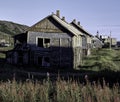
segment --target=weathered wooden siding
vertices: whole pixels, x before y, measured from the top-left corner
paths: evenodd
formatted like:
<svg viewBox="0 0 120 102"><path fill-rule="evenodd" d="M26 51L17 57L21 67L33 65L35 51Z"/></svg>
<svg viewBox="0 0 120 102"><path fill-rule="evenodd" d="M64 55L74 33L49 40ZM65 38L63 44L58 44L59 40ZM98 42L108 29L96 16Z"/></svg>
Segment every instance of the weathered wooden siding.
<svg viewBox="0 0 120 102"><path fill-rule="evenodd" d="M35 49L35 50L39 50L41 48L37 47L37 40L38 38L50 38L51 42L50 42L52 46L60 46L59 44L56 44L57 42L56 43L52 43L52 39L54 39L54 38L61 38L61 39L68 38L68 39L71 39L71 37L69 35L65 33L42 33L42 32L33 32L31 31L31 32L28 32L27 44L30 45L33 51ZM71 41L71 40L70 41ZM70 42L71 43L71 42ZM64 44L65 44L65 43ZM69 44L70 45L70 44ZM36 45L36 46L35 46Z"/></svg>
<svg viewBox="0 0 120 102"><path fill-rule="evenodd" d="M34 63L36 64L40 63L37 60L39 56L45 56L50 58L50 63L51 67L66 67L70 68L71 67L72 69L73 65L73 55L72 44L72 40L70 36L68 34L64 33L49 33L33 32L28 32L28 38L27 42L30 46L32 52L33 50L34 55L31 55L32 59L30 60L33 62L32 60L34 59ZM39 38L49 38L50 40L50 47L48 48L41 48L37 46L37 39Z"/></svg>
<svg viewBox="0 0 120 102"><path fill-rule="evenodd" d="M17 64L18 60L18 53L16 52L14 52L13 59L12 63L13 62L15 64Z"/></svg>
<svg viewBox="0 0 120 102"><path fill-rule="evenodd" d="M92 42L92 38L88 36L86 36L87 38L87 43L91 44Z"/></svg>
<svg viewBox="0 0 120 102"><path fill-rule="evenodd" d="M72 44L73 46L71 47L81 47L82 49L82 37L80 36L75 36L73 37L72 38Z"/></svg>
<svg viewBox="0 0 120 102"><path fill-rule="evenodd" d="M76 68L80 66L82 61L82 37L80 36L75 36L72 38L73 42L73 67Z"/></svg>
<svg viewBox="0 0 120 102"><path fill-rule="evenodd" d="M91 54L92 42L92 38L89 36L87 36L87 56Z"/></svg>
<svg viewBox="0 0 120 102"><path fill-rule="evenodd" d="M30 28L29 31L40 32L46 32L51 33L56 32L54 33L58 32L60 33L64 32L57 27L58 25L59 24L55 24L57 23L50 17L46 19L44 19L36 24L34 25L32 25L34 26Z"/></svg>
<svg viewBox="0 0 120 102"><path fill-rule="evenodd" d="M87 38L84 34L84 36L82 36L82 49L87 49Z"/></svg>

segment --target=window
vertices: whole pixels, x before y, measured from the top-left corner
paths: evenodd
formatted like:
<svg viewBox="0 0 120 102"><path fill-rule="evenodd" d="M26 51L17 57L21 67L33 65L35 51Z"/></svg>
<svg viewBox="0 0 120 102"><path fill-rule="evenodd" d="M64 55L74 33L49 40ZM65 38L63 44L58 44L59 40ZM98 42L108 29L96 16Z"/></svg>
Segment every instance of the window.
<svg viewBox="0 0 120 102"><path fill-rule="evenodd" d="M43 39L42 38L38 38L38 47L43 47Z"/></svg>
<svg viewBox="0 0 120 102"><path fill-rule="evenodd" d="M50 63L50 58L49 57L45 57L44 60L46 63Z"/></svg>
<svg viewBox="0 0 120 102"><path fill-rule="evenodd" d="M21 64L23 63L23 52L18 52L18 63Z"/></svg>
<svg viewBox="0 0 120 102"><path fill-rule="evenodd" d="M44 57L44 61L43 66L48 67L50 67L50 58L48 57Z"/></svg>
<svg viewBox="0 0 120 102"><path fill-rule="evenodd" d="M50 43L50 39L45 39L45 44Z"/></svg>
<svg viewBox="0 0 120 102"><path fill-rule="evenodd" d="M49 48L50 46L50 39L46 38L44 40L44 48Z"/></svg>
<svg viewBox="0 0 120 102"><path fill-rule="evenodd" d="M87 38L84 36L82 36L82 47L86 47L87 43Z"/></svg>
<svg viewBox="0 0 120 102"><path fill-rule="evenodd" d="M39 57L38 58L38 65L39 65L43 67L49 67L50 65L50 58L48 57L41 56Z"/></svg>
<svg viewBox="0 0 120 102"><path fill-rule="evenodd" d="M41 67L42 65L42 63L43 57L38 57L38 63Z"/></svg>
<svg viewBox="0 0 120 102"><path fill-rule="evenodd" d="M38 47L46 48L49 48L50 46L50 39L46 38L38 38L38 43L37 41Z"/></svg>

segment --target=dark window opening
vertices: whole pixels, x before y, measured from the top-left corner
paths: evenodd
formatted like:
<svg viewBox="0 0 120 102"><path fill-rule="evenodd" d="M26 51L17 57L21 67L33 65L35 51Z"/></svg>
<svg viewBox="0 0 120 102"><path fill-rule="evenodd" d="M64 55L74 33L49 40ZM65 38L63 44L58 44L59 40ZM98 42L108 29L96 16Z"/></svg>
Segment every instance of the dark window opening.
<svg viewBox="0 0 120 102"><path fill-rule="evenodd" d="M50 39L46 38L45 39L43 38L38 38L38 47L49 48L50 46Z"/></svg>
<svg viewBox="0 0 120 102"><path fill-rule="evenodd" d="M48 57L44 57L44 61L43 66L48 67L50 67L50 58Z"/></svg>
<svg viewBox="0 0 120 102"><path fill-rule="evenodd" d="M18 63L22 64L23 62L23 57L21 56L19 56L18 61Z"/></svg>
<svg viewBox="0 0 120 102"><path fill-rule="evenodd" d="M41 56L42 57L38 57L38 65L42 67L49 67L50 65L50 58L49 57L45 57Z"/></svg>
<svg viewBox="0 0 120 102"><path fill-rule="evenodd" d="M38 38L38 47L43 47L43 39L42 38Z"/></svg>
<svg viewBox="0 0 120 102"><path fill-rule="evenodd" d="M44 60L45 62L50 63L50 58L49 57L45 57Z"/></svg>
<svg viewBox="0 0 120 102"><path fill-rule="evenodd" d="M20 52L18 54L18 63L22 64L23 62L23 54L24 53Z"/></svg>
<svg viewBox="0 0 120 102"><path fill-rule="evenodd" d="M38 57L38 63L41 67L42 65L42 63L43 57Z"/></svg>
<svg viewBox="0 0 120 102"><path fill-rule="evenodd" d="M47 44L45 43L50 43L50 39L45 39L44 43Z"/></svg>
<svg viewBox="0 0 120 102"><path fill-rule="evenodd" d="M46 39L45 37L44 42L44 46L45 48L49 48L50 46L50 39Z"/></svg>

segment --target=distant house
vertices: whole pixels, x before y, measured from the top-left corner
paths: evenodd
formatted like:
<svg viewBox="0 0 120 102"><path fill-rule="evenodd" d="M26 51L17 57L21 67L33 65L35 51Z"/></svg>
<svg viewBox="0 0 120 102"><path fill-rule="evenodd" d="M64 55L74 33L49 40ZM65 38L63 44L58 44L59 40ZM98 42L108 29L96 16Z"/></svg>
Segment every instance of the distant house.
<svg viewBox="0 0 120 102"><path fill-rule="evenodd" d="M83 30L82 29L79 25L70 24L65 21L65 17L61 18L60 17L60 12L58 11L57 10L56 14L52 14L46 17L37 23L30 27L26 33L21 34L14 36L14 44L15 46L13 50L9 51L8 52L6 56L8 56L6 58L9 63L16 64L36 65L41 67L60 68L76 68L81 65L82 59L83 49L89 50L89 44L91 41L89 42L87 36L91 36L91 35Z"/></svg>
<svg viewBox="0 0 120 102"><path fill-rule="evenodd" d="M105 44L96 36L95 35L92 39L92 47L95 48L103 48L101 47Z"/></svg>
<svg viewBox="0 0 120 102"><path fill-rule="evenodd" d="M11 45L10 41L6 41L6 39L0 39L0 47L7 47L11 46Z"/></svg>
<svg viewBox="0 0 120 102"><path fill-rule="evenodd" d="M112 37L112 36L107 36L107 35L100 35L98 30L96 36L93 38L93 43L95 39L97 40L98 38L100 41L99 42L101 41L102 43L101 42L103 48L107 48L111 46L111 47L116 47L117 46L117 39ZM100 44L100 43L99 44Z"/></svg>
<svg viewBox="0 0 120 102"><path fill-rule="evenodd" d="M107 47L110 46L111 43L111 47L115 47L117 44L117 39L112 37L106 36L101 35L100 38L101 38L103 43L104 43L103 47Z"/></svg>

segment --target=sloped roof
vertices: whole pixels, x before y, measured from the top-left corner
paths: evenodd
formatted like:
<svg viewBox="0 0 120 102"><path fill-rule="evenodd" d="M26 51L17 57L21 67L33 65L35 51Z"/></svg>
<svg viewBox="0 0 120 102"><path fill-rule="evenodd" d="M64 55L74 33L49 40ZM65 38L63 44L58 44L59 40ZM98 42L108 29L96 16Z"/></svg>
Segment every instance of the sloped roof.
<svg viewBox="0 0 120 102"><path fill-rule="evenodd" d="M89 32L84 29L83 28L82 26L75 23L76 22L71 22L71 25L78 29L78 30L83 32L89 36L92 37L93 35L89 33Z"/></svg>
<svg viewBox="0 0 120 102"><path fill-rule="evenodd" d="M76 35L83 35L82 32L81 32L77 29L68 23L60 19L60 18L53 14L52 17L60 24L66 29L70 31L72 33Z"/></svg>
<svg viewBox="0 0 120 102"><path fill-rule="evenodd" d="M74 35L76 36L81 35L83 35L81 31L80 31L70 24L65 21L64 21L60 18L54 14L53 14L51 15L50 15L46 17L37 23L30 27L28 31L33 27L38 24L42 21L50 17L51 17L63 27Z"/></svg>

